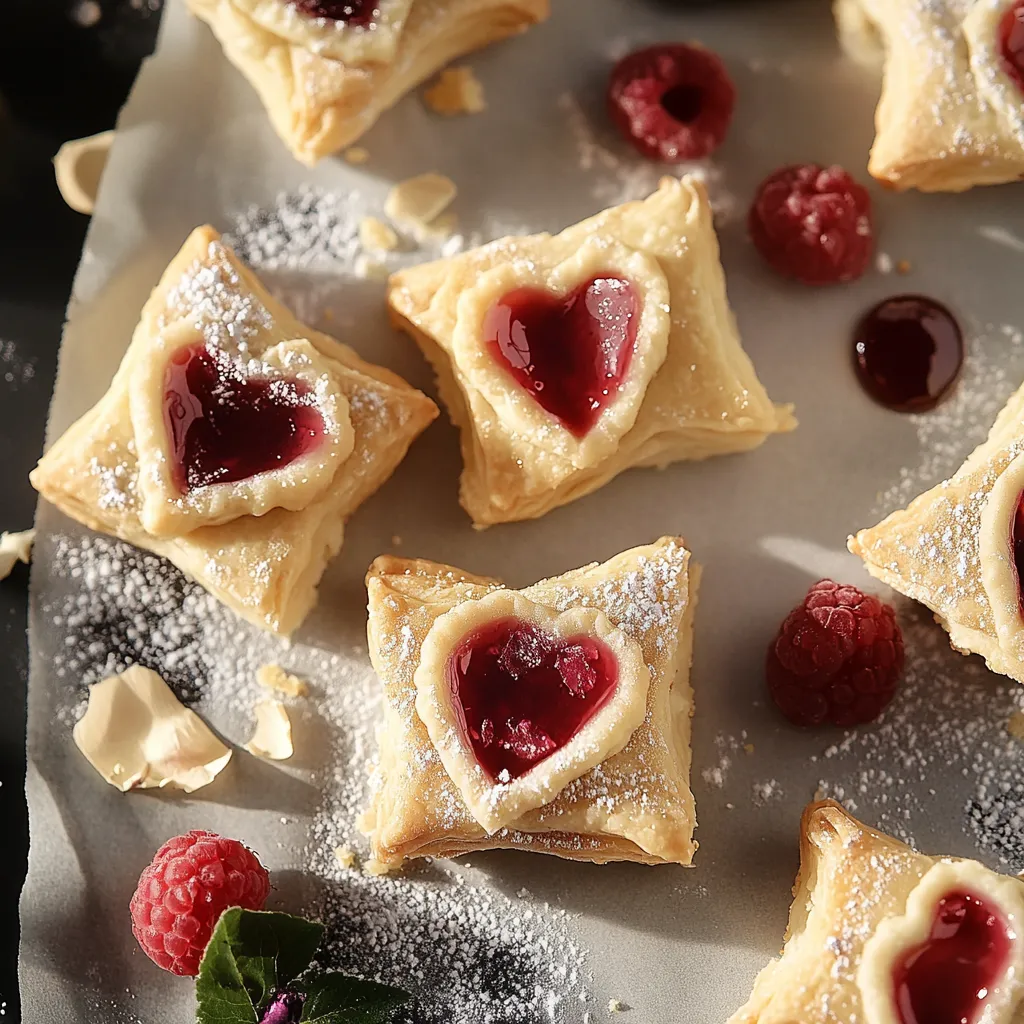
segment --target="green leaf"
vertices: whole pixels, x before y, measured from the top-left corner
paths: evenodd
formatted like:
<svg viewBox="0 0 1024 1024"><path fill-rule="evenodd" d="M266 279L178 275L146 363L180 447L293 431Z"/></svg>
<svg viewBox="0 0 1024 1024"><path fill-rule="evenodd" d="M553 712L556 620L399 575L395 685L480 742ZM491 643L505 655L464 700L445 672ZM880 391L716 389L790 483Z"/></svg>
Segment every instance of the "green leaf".
<svg viewBox="0 0 1024 1024"><path fill-rule="evenodd" d="M399 989L333 972L312 975L300 983L306 997L301 1020L310 1024L382 1024L394 1009L408 1001L409 994Z"/></svg>
<svg viewBox="0 0 1024 1024"><path fill-rule="evenodd" d="M286 914L230 908L219 919L203 957L196 983L198 1024L258 1024L261 1011L278 989L286 986L309 965L323 934L323 925Z"/></svg>

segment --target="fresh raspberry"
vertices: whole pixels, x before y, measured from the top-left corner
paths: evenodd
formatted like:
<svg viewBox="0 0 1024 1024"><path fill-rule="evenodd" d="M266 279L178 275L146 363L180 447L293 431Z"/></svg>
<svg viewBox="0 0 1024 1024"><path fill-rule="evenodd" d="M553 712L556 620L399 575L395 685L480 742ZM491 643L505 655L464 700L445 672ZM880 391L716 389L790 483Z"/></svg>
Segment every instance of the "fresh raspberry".
<svg viewBox="0 0 1024 1024"><path fill-rule="evenodd" d="M862 275L868 266L874 246L869 193L838 165L824 168L814 164L788 166L775 172L762 182L749 212L748 229L754 245L774 270L809 285L823 285L851 281Z"/></svg>
<svg viewBox="0 0 1024 1024"><path fill-rule="evenodd" d="M791 722L803 726L826 723L846 727L874 720L891 701L904 665L904 639L891 607L853 587L823 580L811 587L803 603L789 614L768 651L766 669L768 687L774 703Z"/></svg>
<svg viewBox="0 0 1024 1024"><path fill-rule="evenodd" d="M159 966L177 975L195 976L214 927L225 909L236 906L251 910L261 910L269 894L269 875L255 855L241 843L207 831L193 831L167 841L157 852L151 864L144 869L130 904L134 935L145 953Z"/></svg>
<svg viewBox="0 0 1024 1024"><path fill-rule="evenodd" d="M650 159L676 162L705 158L721 145L730 125L736 96L734 86L720 58L714 53L699 46L682 44L660 44L628 54L616 64L610 76L607 97L608 114L624 136L642 154Z"/></svg>

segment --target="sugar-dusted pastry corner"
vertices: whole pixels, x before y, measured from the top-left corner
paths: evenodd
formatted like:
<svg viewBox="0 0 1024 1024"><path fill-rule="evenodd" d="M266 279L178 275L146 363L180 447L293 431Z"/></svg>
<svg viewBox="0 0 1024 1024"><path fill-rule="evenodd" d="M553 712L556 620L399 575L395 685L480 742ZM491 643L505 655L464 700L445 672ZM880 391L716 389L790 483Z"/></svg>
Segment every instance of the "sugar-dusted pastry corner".
<svg viewBox="0 0 1024 1024"><path fill-rule="evenodd" d="M874 527L862 530L848 540L849 549L862 559L869 573L899 592L928 606L949 634L952 646L962 652L982 655L992 670L1024 682L1024 620L1022 616L1020 583L1024 559L1024 385L1000 412L985 442L974 451L952 477L915 498L906 509L895 511Z"/></svg>
<svg viewBox="0 0 1024 1024"><path fill-rule="evenodd" d="M855 820L838 804L828 800L808 806L801 822L800 865L783 953L760 972L748 1002L730 1018L729 1024L831 1024L856 1021L865 1024L898 1024L964 1020L988 1024L1015 1024L1024 1018L1024 881L993 872L975 861L925 855Z"/></svg>
<svg viewBox="0 0 1024 1024"><path fill-rule="evenodd" d="M954 0L835 0L834 7L841 44L849 55L860 62L882 66L883 88L875 118L876 135L868 167L873 177L898 190L914 188L926 191L962 191L977 185L1005 183L1024 178L1024 59L1010 42L1018 0L981 0L971 3Z"/></svg>
<svg viewBox="0 0 1024 1024"><path fill-rule="evenodd" d="M790 406L771 402L742 346L728 301L710 207L703 185L693 177L665 178L651 197L612 208L554 235L503 238L478 249L395 273L389 281L388 299L393 322L413 338L434 366L442 399L460 432L464 464L460 500L477 526L534 518L595 490L626 469L749 450L796 425Z"/></svg>
<svg viewBox="0 0 1024 1024"><path fill-rule="evenodd" d="M680 539L666 538L517 591L446 565L387 556L378 559L369 570L369 650L386 699L372 802L359 825L369 835L373 862L394 869L407 858L459 855L483 849L512 848L601 863L619 860L690 865L696 846L694 801L689 787L691 696L689 682L692 624L699 571Z"/></svg>
<svg viewBox="0 0 1024 1024"><path fill-rule="evenodd" d="M106 394L56 441L31 474L31 482L46 499L83 524L166 557L241 616L273 632L290 635L315 603L320 576L342 542L345 521L392 473L415 438L438 414L434 403L390 371L364 362L350 348L303 324L271 296L210 227L200 227L190 235L147 300L125 356Z"/></svg>
<svg viewBox="0 0 1024 1024"><path fill-rule="evenodd" d="M548 17L550 0L381 0L374 4L358 2L343 5L326 0L186 0L191 10L211 27L227 55L256 89L277 132L298 160L309 165L351 144L370 128L385 110L453 59L515 34Z"/></svg>

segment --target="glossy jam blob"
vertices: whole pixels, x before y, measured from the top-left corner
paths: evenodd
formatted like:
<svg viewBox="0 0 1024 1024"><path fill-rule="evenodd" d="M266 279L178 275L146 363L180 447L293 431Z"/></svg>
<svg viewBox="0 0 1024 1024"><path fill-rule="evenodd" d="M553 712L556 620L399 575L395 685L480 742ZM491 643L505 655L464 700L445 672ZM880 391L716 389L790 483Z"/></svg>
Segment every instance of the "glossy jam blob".
<svg viewBox="0 0 1024 1024"><path fill-rule="evenodd" d="M614 655L604 642L585 636L562 639L546 634L531 625L512 618L498 620L466 636L447 661L446 676L463 729L481 766L493 780L509 783L569 742L614 694L618 679L618 664Z"/></svg>
<svg viewBox="0 0 1024 1024"><path fill-rule="evenodd" d="M322 18L359 26L366 26L376 18L379 0L291 0L292 5L302 12L314 18Z"/></svg>
<svg viewBox="0 0 1024 1024"><path fill-rule="evenodd" d="M1024 0L1019 0L1006 11L1001 20L999 30L999 50L1005 70L1023 91L1024 89Z"/></svg>
<svg viewBox="0 0 1024 1024"><path fill-rule="evenodd" d="M961 370L964 354L963 336L957 321L946 308L934 300L918 295L903 295L884 300L869 311L856 327L854 339L854 362L859 381L872 398L891 409L903 412L919 412L933 408L951 388Z"/></svg>
<svg viewBox="0 0 1024 1024"><path fill-rule="evenodd" d="M907 953L896 965L893 977L895 997L901 1024L976 1024L985 1008L987 994L1002 977L1009 959L1011 941L1006 924L1000 913L978 896L967 892L951 892L939 902L929 937L923 944Z"/></svg>
<svg viewBox="0 0 1024 1024"><path fill-rule="evenodd" d="M630 282L614 277L596 277L562 298L536 288L517 289L504 296L489 309L485 322L485 340L494 357L535 400L577 437L583 437L594 426L603 408L613 400L628 371L636 340L639 299Z"/></svg>
<svg viewBox="0 0 1024 1024"><path fill-rule="evenodd" d="M201 343L178 350L169 361L164 378L164 419L169 438L175 484L183 494L205 485L243 480L287 465L314 449L325 433L324 421L312 401L312 391L304 382L279 378L243 376L238 366L222 356L216 356Z"/></svg>
<svg viewBox="0 0 1024 1024"><path fill-rule="evenodd" d="M1022 615L1024 615L1024 492L1018 499L1017 505L1011 527L1011 544L1016 572L1017 583Z"/></svg>

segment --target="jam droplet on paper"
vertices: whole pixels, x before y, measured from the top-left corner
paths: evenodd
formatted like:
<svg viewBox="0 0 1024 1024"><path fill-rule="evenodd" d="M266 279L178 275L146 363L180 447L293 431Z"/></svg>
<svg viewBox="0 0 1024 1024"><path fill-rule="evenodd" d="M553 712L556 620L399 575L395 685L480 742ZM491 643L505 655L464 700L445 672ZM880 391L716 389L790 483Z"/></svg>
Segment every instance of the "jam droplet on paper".
<svg viewBox="0 0 1024 1024"><path fill-rule="evenodd" d="M618 680L618 663L613 653L602 641L586 636L558 638L512 617L496 621L467 635L452 653L446 667L446 678L464 731L481 766L493 781L509 782L528 772L532 767L568 743L613 696Z"/></svg>
<svg viewBox="0 0 1024 1024"><path fill-rule="evenodd" d="M892 410L903 412L927 411L937 405L956 381L963 363L964 347L962 332L954 316L938 302L920 295L905 295L886 299L868 311L857 325L854 336L854 364L860 383L871 397Z"/></svg>
<svg viewBox="0 0 1024 1024"><path fill-rule="evenodd" d="M965 892L952 892L939 901L929 937L919 946L904 955L895 967L893 976L894 994L901 1024L977 1024L984 1010L987 994L1000 980L1007 966L1011 939L1002 915L978 896Z"/></svg>
<svg viewBox="0 0 1024 1024"><path fill-rule="evenodd" d="M505 295L488 310L484 326L485 341L493 356L532 397L577 437L584 437L596 423L604 407L612 402L628 371L636 340L639 301L632 283L618 278L602 276L590 280L562 298L536 288L519 288Z"/></svg>
<svg viewBox="0 0 1024 1024"><path fill-rule="evenodd" d="M999 49L1004 68L1009 75L1023 91L1024 89L1024 0L1018 0L1004 14L1000 22L999 31Z"/></svg>
<svg viewBox="0 0 1024 1024"><path fill-rule="evenodd" d="M205 485L241 481L286 466L314 449L326 432L322 416L311 401L313 392L305 382L274 377L245 377L238 366L225 357L214 354L201 343L177 350L169 360L164 377L164 418L170 444L174 483L183 494Z"/></svg>

